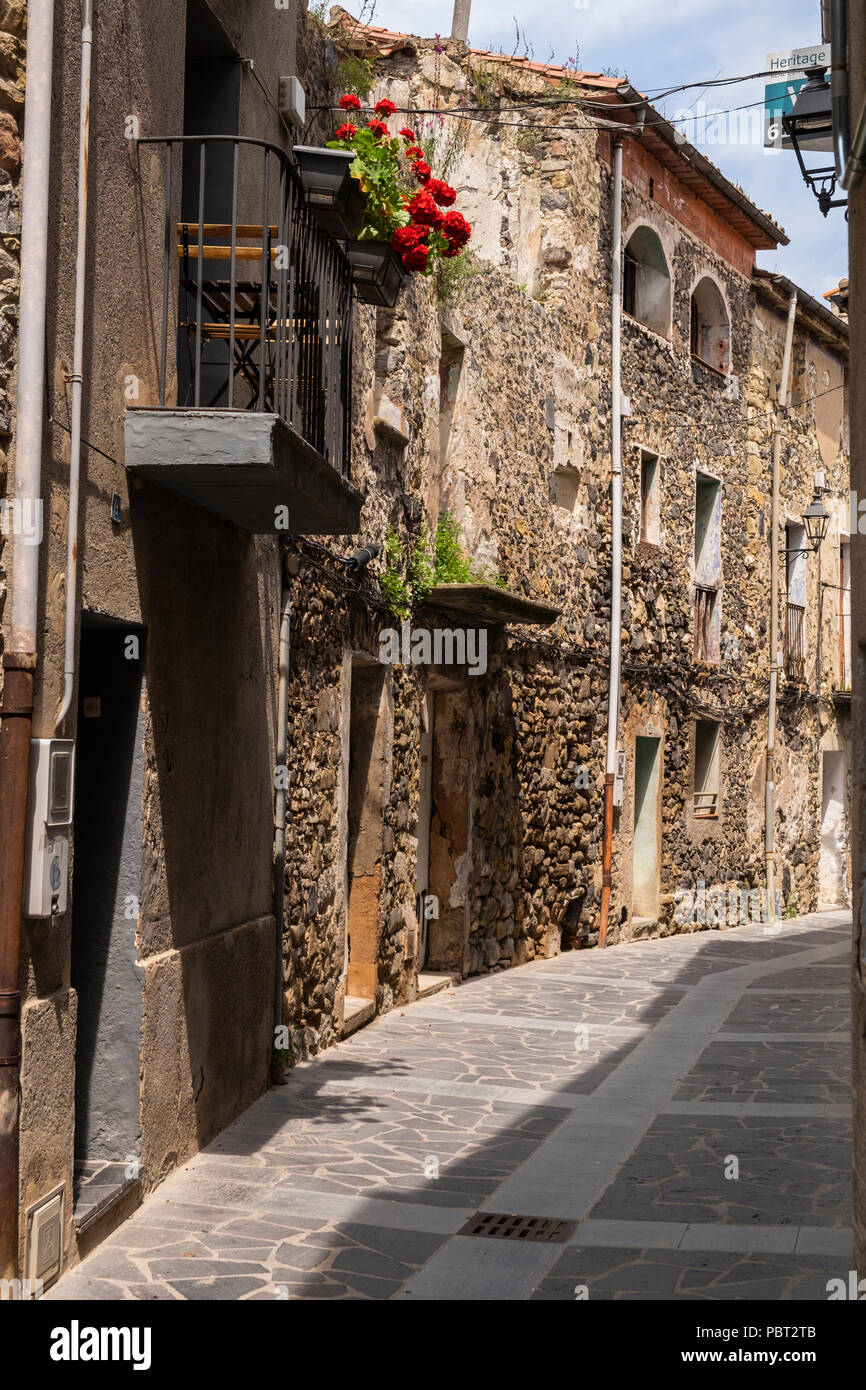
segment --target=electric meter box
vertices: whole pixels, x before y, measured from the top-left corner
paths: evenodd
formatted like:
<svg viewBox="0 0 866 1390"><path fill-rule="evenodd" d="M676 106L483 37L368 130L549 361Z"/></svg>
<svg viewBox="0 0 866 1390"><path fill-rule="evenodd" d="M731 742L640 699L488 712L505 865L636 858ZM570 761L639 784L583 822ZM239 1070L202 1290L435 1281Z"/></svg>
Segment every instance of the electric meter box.
<svg viewBox="0 0 866 1390"><path fill-rule="evenodd" d="M72 821L74 774L74 741L62 739L33 739L31 745L27 855L24 912L29 917L46 918L63 913L67 908L69 849L69 833Z"/></svg>
<svg viewBox="0 0 866 1390"><path fill-rule="evenodd" d="M616 807L621 807L623 803L624 786L626 773L626 755L624 751L618 750L616 756L616 769L614 781L613 798L612 804Z"/></svg>

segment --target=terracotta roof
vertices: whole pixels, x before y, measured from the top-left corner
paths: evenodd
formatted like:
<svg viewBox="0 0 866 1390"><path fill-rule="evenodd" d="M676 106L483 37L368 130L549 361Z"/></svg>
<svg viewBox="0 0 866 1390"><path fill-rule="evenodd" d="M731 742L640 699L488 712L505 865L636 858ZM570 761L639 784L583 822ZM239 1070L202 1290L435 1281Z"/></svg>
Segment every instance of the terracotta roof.
<svg viewBox="0 0 866 1390"><path fill-rule="evenodd" d="M829 291L823 293L823 298L837 303L843 300L847 302L849 285L848 277L843 277L840 281L838 285Z"/></svg>
<svg viewBox="0 0 866 1390"><path fill-rule="evenodd" d="M579 72L565 66L533 62L524 57L465 47L448 38L439 37L444 51L462 52L487 63L498 63L514 71L554 84L566 80L598 92L600 104L612 107L609 114L623 124L637 123L641 112L644 117L643 141L650 153L710 208L737 230L756 249L774 249L790 241L782 228L733 183L649 104L627 79L591 72ZM435 41L360 22L336 4L330 10L329 29L343 45L362 53L374 52L384 58L399 52L416 53L420 45L428 46Z"/></svg>
<svg viewBox="0 0 866 1390"><path fill-rule="evenodd" d="M780 273L757 267L753 275L753 285L758 292L774 303L777 308L784 311L791 294L797 292L797 314L808 314L810 321L810 326L826 341L836 348L842 343L846 349L849 337L849 326L847 320L815 298L788 278Z"/></svg>
<svg viewBox="0 0 866 1390"><path fill-rule="evenodd" d="M435 36L425 39L419 36L389 30L379 26L362 23L338 5L331 7L328 27L346 46L363 51L375 50L384 58L399 52L414 53L420 43L433 43ZM565 77L574 82L614 91L622 84L623 79L598 73L580 72L564 66L535 62L525 57L487 50L471 48L467 50L473 58L505 64L518 71L532 74L553 82L561 82ZM452 42L446 37L439 37L444 49Z"/></svg>

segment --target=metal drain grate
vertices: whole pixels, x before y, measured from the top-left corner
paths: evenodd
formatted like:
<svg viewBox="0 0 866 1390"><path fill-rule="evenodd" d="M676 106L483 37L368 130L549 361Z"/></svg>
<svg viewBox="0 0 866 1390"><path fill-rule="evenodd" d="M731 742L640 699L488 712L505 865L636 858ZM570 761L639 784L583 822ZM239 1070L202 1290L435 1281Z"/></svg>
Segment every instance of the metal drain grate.
<svg viewBox="0 0 866 1390"><path fill-rule="evenodd" d="M577 1223L573 1221L485 1212L478 1212L460 1229L459 1234L469 1236L551 1243L565 1243L576 1230Z"/></svg>

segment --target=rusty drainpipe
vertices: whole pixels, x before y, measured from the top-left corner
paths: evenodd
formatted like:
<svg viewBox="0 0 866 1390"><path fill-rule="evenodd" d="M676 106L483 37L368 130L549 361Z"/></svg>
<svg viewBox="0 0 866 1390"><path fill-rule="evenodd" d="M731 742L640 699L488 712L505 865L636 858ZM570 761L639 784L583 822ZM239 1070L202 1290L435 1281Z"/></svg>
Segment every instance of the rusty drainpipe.
<svg viewBox="0 0 866 1390"><path fill-rule="evenodd" d="M0 1278L16 1278L18 1260L20 1008L19 978L26 825L38 607L39 546L22 534L13 540L11 596L11 641L3 657L4 680L0 720L0 1027ZM26 65L27 75L23 167L15 458L15 502L32 507L41 527L48 223L54 0L31 0L28 10Z"/></svg>
<svg viewBox="0 0 866 1390"><path fill-rule="evenodd" d="M598 945L606 946L612 881L613 805L619 723L621 653L622 569L621 334L622 288L622 173L623 137L614 137L613 158L613 187L611 367L611 591L610 660L602 857L602 894Z"/></svg>

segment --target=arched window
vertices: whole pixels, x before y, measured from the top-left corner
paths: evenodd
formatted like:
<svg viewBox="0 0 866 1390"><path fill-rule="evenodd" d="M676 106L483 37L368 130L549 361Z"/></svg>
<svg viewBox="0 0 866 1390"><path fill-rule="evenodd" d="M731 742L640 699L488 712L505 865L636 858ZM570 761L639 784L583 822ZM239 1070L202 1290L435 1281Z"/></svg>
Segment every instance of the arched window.
<svg viewBox="0 0 866 1390"><path fill-rule="evenodd" d="M670 331L671 307L671 281L666 259L658 235L650 227L640 226L634 232L626 245L624 260L623 303L624 311L660 335L668 338Z"/></svg>
<svg viewBox="0 0 866 1390"><path fill-rule="evenodd" d="M691 305L690 345L692 355L717 370L727 374L730 368L730 323L723 298L715 282L710 277L703 277L693 291Z"/></svg>

